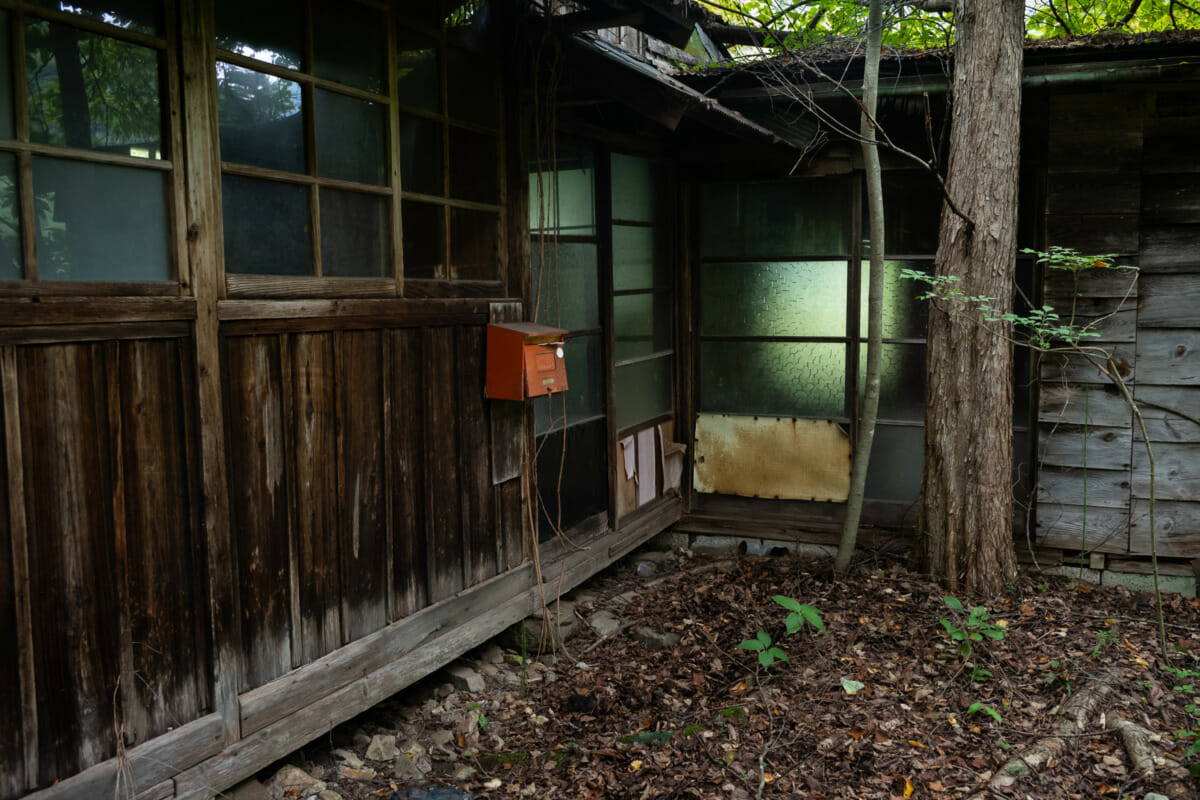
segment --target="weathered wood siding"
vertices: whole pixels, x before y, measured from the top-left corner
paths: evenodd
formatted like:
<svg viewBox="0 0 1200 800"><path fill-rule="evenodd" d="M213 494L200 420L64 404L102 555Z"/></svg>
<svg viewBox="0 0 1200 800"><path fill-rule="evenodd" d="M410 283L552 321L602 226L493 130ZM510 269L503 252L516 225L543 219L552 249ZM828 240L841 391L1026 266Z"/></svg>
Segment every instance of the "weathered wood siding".
<svg viewBox="0 0 1200 800"><path fill-rule="evenodd" d="M1200 428L1200 309L1194 299L1200 292L1200 192L1200 88L1133 86L1123 89L1064 92L1051 96L1046 243L1075 247L1086 253L1117 253L1121 263L1140 267L1135 281L1124 271L1095 271L1081 275L1078 284L1064 273L1046 275L1046 301L1060 310L1075 306L1082 320L1104 319L1096 343L1112 350L1141 407L1156 460L1157 548L1160 555L1192 557L1200 546ZM1150 471L1142 436L1130 410L1106 378L1083 358L1043 363L1040 415L1039 545L1144 557L1150 553Z"/></svg>

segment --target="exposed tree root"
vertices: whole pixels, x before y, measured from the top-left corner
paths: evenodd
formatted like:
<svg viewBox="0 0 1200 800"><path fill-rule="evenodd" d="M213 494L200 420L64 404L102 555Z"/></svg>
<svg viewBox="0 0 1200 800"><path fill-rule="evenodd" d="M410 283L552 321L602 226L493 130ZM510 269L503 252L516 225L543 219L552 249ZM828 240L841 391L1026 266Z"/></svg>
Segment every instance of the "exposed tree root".
<svg viewBox="0 0 1200 800"><path fill-rule="evenodd" d="M1153 772L1156 766L1163 766L1167 764L1166 759L1160 755L1156 756L1150 743L1160 738L1157 734L1138 724L1112 713L1107 720L1107 730L1119 735L1132 764L1134 774L1139 777L1147 777Z"/></svg>

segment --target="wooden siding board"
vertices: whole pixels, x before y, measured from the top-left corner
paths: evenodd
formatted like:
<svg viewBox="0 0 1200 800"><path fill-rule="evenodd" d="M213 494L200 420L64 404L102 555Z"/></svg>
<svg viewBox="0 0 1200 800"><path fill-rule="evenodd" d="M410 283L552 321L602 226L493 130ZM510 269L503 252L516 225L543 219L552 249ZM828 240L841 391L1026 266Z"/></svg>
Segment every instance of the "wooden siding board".
<svg viewBox="0 0 1200 800"><path fill-rule="evenodd" d="M1138 173L1117 173L1107 172L1085 173L1052 173L1047 176L1047 210L1050 215L1135 214L1139 211L1141 196L1141 182Z"/></svg>
<svg viewBox="0 0 1200 800"><path fill-rule="evenodd" d="M1142 228L1142 240L1139 259L1142 269L1146 272L1187 272L1192 273L1200 271L1200 224L1145 224Z"/></svg>
<svg viewBox="0 0 1200 800"><path fill-rule="evenodd" d="M118 593L114 582L115 564L103 357L96 345L58 345L22 348L18 354L22 447L26 463L25 490L29 530L44 533L29 539L31 595L38 598L38 615L55 623L33 627L39 745L37 785L46 785L115 755L113 695L119 674Z"/></svg>
<svg viewBox="0 0 1200 800"><path fill-rule="evenodd" d="M179 340L141 340L119 343L120 392L127 551L125 558L135 679L128 689L137 704L145 726L131 731L133 744L140 743L200 717L208 709L207 663L195 644L207 619L196 610L204 588L198 583L196 531L186 447L184 387L177 364L182 356Z"/></svg>
<svg viewBox="0 0 1200 800"><path fill-rule="evenodd" d="M1180 172L1158 175L1146 175L1143 179L1143 189L1141 201L1142 224L1166 225L1195 223L1200 222L1200 177L1196 173ZM1200 125L1193 133L1194 138L1200 138Z"/></svg>
<svg viewBox="0 0 1200 800"><path fill-rule="evenodd" d="M419 329L389 330L391 364L388 372L391 401L389 408L391 437L387 449L393 520L393 544L390 556L393 563L393 614L396 619L412 614L425 606L427 602L424 451L425 393L422 383L422 338Z"/></svg>
<svg viewBox="0 0 1200 800"><path fill-rule="evenodd" d="M1164 557L1180 556L1193 559L1200 550L1200 502L1182 502L1162 501L1155 504L1155 536L1158 555ZM1135 498L1131 507L1130 552L1146 554L1151 553L1149 507L1148 499Z"/></svg>
<svg viewBox="0 0 1200 800"><path fill-rule="evenodd" d="M387 524L384 499L383 406L382 335L380 331L348 331L337 334L338 433L340 476L339 496L342 500L339 530L342 583L343 642L351 641L383 627L387 621L386 572Z"/></svg>
<svg viewBox="0 0 1200 800"><path fill-rule="evenodd" d="M459 407L459 441L462 481L463 519L470 566L469 585L479 583L498 573L498 556L491 488L492 484L488 444L490 440L487 403L484 396L485 362L485 328L476 326L457 328L458 371L457 380Z"/></svg>
<svg viewBox="0 0 1200 800"><path fill-rule="evenodd" d="M1196 253L1196 272L1172 274L1148 274L1141 277L1137 324L1143 328L1200 328L1200 310L1196 301L1200 296L1200 253Z"/></svg>
<svg viewBox="0 0 1200 800"><path fill-rule="evenodd" d="M26 790L26 768L36 766L36 701L32 691L33 673L31 639L32 634L28 593L28 574L22 480L23 459L21 450L15 356L12 348L4 348L0 353L0 409L3 413L3 423L0 427L0 761L5 767L0 773L0 798L15 798ZM32 748L26 749L27 727L33 735Z"/></svg>
<svg viewBox="0 0 1200 800"><path fill-rule="evenodd" d="M1047 239L1059 246L1070 247L1087 254L1136 254L1139 248L1139 216L1135 213L1125 214L1052 214L1046 216Z"/></svg>
<svg viewBox="0 0 1200 800"><path fill-rule="evenodd" d="M1071 467L1085 467L1092 469L1129 470L1131 463L1132 429L1126 428L1112 428L1063 424L1057 426L1052 433L1044 427L1039 442L1039 462L1046 466Z"/></svg>
<svg viewBox="0 0 1200 800"><path fill-rule="evenodd" d="M1136 352L1138 381L1145 384L1183 386L1200 386L1200 329L1153 329L1143 328L1139 330Z"/></svg>
<svg viewBox="0 0 1200 800"><path fill-rule="evenodd" d="M290 361L291 428L290 435L294 447L296 498L296 538L299 599L299 643L298 664L308 663L336 649L342 642L337 514L336 475L332 467L336 462L334 403L335 380L332 333L295 334L286 338Z"/></svg>
<svg viewBox="0 0 1200 800"><path fill-rule="evenodd" d="M492 467L492 483L499 484L520 476L524 467L524 427L526 403L515 401L489 400L488 404ZM523 313L521 302L507 301L490 304L490 323L521 321Z"/></svg>
<svg viewBox="0 0 1200 800"><path fill-rule="evenodd" d="M1177 116L1150 118L1146 121L1143 169L1145 173L1162 173L1171 174L1200 172L1200 153L1194 145L1200 135L1200 116L1196 116L1196 110L1200 105L1200 94L1193 90L1188 113Z"/></svg>
<svg viewBox="0 0 1200 800"><path fill-rule="evenodd" d="M1088 469L1085 477L1084 470L1053 467L1046 467L1039 472L1038 497L1039 508L1045 503L1053 503L1111 508L1128 508L1130 497L1130 477L1128 471Z"/></svg>
<svg viewBox="0 0 1200 800"><path fill-rule="evenodd" d="M1200 443L1157 442L1152 444L1155 465L1154 496L1160 500L1190 501L1200 497ZM1149 457L1143 445L1139 443L1133 448L1133 497L1147 499L1150 495Z"/></svg>
<svg viewBox="0 0 1200 800"><path fill-rule="evenodd" d="M1138 403L1147 428L1147 432L1152 442L1200 442L1200 387L1181 387L1137 386L1135 392L1135 399ZM1135 434L1140 441L1141 430L1135 430Z"/></svg>
<svg viewBox="0 0 1200 800"><path fill-rule="evenodd" d="M1054 547L1073 552L1093 552L1126 554L1130 549L1130 517L1128 508L1116 509L1055 502L1040 502L1038 506L1037 545L1044 547Z"/></svg>
<svg viewBox="0 0 1200 800"><path fill-rule="evenodd" d="M243 690L265 683L291 669L291 641L289 574L290 563L280 383L281 379L278 340L273 336L229 338L225 343L226 382L228 413L229 493L240 599L243 669L240 684Z"/></svg>
<svg viewBox="0 0 1200 800"><path fill-rule="evenodd" d="M465 552L461 521L460 479L458 465L458 417L455 362L456 356L454 327L425 328L424 383L427 391L425 428L426 436L425 456L427 465L426 508L429 539L427 544L428 574L428 599L435 602L451 596L465 587Z"/></svg>
<svg viewBox="0 0 1200 800"><path fill-rule="evenodd" d="M1101 370L1099 365L1085 356L1074 354L1057 354L1048 356L1042 361L1041 378L1043 386L1063 383L1111 385L1111 382ZM1134 381L1135 351L1140 351L1141 345L1140 338L1143 334L1139 332L1139 341L1136 346L1132 343L1117 343L1104 349L1111 351L1124 380L1131 385ZM1139 373L1145 369L1143 362L1136 361ZM1137 378L1149 382L1156 382L1138 373Z"/></svg>
<svg viewBox="0 0 1200 800"><path fill-rule="evenodd" d="M527 509L522 500L522 479L516 478L495 487L499 519L498 535L501 540L501 569L513 569L525 561L523 544L525 540L525 527L524 522L527 517Z"/></svg>
<svg viewBox="0 0 1200 800"><path fill-rule="evenodd" d="M1114 385L1088 385L1053 383L1044 382L1040 387L1039 400L1039 422L1048 427L1058 423L1115 427L1130 427L1132 423L1132 413L1128 405Z"/></svg>

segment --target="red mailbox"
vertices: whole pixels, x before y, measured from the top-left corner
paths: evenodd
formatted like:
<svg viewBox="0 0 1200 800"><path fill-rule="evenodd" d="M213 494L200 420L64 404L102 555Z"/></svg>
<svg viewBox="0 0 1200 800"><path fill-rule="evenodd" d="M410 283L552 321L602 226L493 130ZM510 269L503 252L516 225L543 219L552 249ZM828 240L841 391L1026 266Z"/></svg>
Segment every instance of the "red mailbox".
<svg viewBox="0 0 1200 800"><path fill-rule="evenodd" d="M538 324L521 322L489 325L487 331L487 352L486 397L493 399L519 400L561 392L568 388L563 349L563 337L567 331Z"/></svg>

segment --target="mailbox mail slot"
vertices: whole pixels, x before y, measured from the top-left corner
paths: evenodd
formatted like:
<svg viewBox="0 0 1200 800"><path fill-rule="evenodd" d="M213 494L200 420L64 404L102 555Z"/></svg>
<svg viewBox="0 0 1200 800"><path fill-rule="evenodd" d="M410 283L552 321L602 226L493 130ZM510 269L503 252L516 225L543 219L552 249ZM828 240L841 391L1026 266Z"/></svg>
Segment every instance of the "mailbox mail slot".
<svg viewBox="0 0 1200 800"><path fill-rule="evenodd" d="M561 392L568 388L563 350L563 336L567 331L533 323L506 323L489 325L487 331L487 360L486 397L493 399L519 400Z"/></svg>

